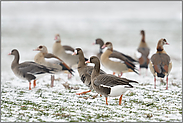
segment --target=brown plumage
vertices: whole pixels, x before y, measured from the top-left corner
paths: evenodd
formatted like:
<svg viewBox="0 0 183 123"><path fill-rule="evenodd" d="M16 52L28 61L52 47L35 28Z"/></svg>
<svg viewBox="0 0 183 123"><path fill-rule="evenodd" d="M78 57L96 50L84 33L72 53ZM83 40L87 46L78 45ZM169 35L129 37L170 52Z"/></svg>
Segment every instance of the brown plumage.
<svg viewBox="0 0 183 123"><path fill-rule="evenodd" d="M23 79L27 80L29 83L29 90L31 90L31 81L34 80L34 88L36 85L36 80L47 74L54 74L54 72L58 70L57 68L53 68L47 67L43 65L38 64L34 62L27 62L19 63L19 60L20 58L18 50L14 49L9 54L9 55L13 55L15 56L13 61L11 65L11 68L15 75L20 78Z"/></svg>
<svg viewBox="0 0 183 123"><path fill-rule="evenodd" d="M83 52L81 48L76 48L76 50L73 55L77 55L79 56L78 71L80 78L83 83L91 89L88 91L83 92L79 93L75 93L78 95L83 94L85 94L89 92L93 89L91 85L91 75L93 68L92 66L87 66L87 63L86 65L85 60ZM100 74L107 74L102 70L100 69Z"/></svg>
<svg viewBox="0 0 183 123"><path fill-rule="evenodd" d="M121 62L115 61L110 60L109 57L113 52L113 47L111 42L106 42L103 46L102 48L106 47L108 48L101 56L101 62L103 66L113 71L113 74L118 73L118 76L121 77L122 75L122 73L129 72L134 72L138 74L138 71L137 73L136 68L134 64L129 60L127 59L129 58L123 57L123 59L121 59ZM125 63L122 63L123 62Z"/></svg>
<svg viewBox="0 0 183 123"><path fill-rule="evenodd" d="M94 90L98 93L105 96L106 100L106 104L108 105L107 101L107 97L109 96L113 97L120 96L119 101L119 105L121 105L121 102L123 94L130 88L134 88L133 87L130 83L132 82L134 83L138 83L138 82L124 78L122 78L109 74L100 74L100 63L99 59L95 56L92 56L88 62L93 63L95 64L94 68L92 72L91 79L91 84Z"/></svg>
<svg viewBox="0 0 183 123"><path fill-rule="evenodd" d="M144 68L148 69L149 60L148 56L150 52L150 49L147 44L145 40L145 32L146 31L142 30L141 31L142 38L139 46L137 50L137 51L141 53L141 57L139 59L140 68Z"/></svg>
<svg viewBox="0 0 183 123"><path fill-rule="evenodd" d="M128 59L129 61L134 62L139 62L137 61L131 57L118 51L114 50L113 51L109 56L109 58L116 58L122 60ZM97 38L95 42L95 43L92 44L98 44L99 46L99 54L98 52L97 56L100 60L100 58L103 52L103 50L102 46L104 45L104 41L100 38Z"/></svg>
<svg viewBox="0 0 183 123"><path fill-rule="evenodd" d="M35 50L34 48L34 51L41 51L34 57L34 61L39 64L44 65L48 67L55 68L57 68L57 71L54 71L54 73L61 73L62 71L66 71L70 73L71 74L73 74L74 71L63 61L59 58L53 54L52 53L48 53L48 51L46 47L47 46L42 45L38 46ZM53 87L54 83L54 75L51 75L51 87Z"/></svg>
<svg viewBox="0 0 183 123"><path fill-rule="evenodd" d="M149 66L151 71L154 76L154 88L156 88L156 76L161 78L165 78L163 77L167 76L167 80L166 78L167 84L166 89L168 89L168 76L170 72L172 67L172 63L170 62L170 58L168 54L165 51L163 47L163 45L169 45L166 40L166 39L163 38L159 40L157 46L157 51L156 53L152 55L151 60Z"/></svg>

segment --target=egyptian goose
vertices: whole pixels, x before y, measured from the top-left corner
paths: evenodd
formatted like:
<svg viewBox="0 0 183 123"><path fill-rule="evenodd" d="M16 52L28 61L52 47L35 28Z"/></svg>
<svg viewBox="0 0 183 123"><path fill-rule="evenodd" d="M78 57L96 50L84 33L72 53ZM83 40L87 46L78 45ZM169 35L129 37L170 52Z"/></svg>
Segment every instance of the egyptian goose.
<svg viewBox="0 0 183 123"><path fill-rule="evenodd" d="M122 60L127 59L132 62L139 62L137 61L131 57L120 52L115 50L113 50L113 52L110 56L109 54L109 58L116 58ZM95 44L99 44L99 54L98 52L97 56L100 60L100 58L103 52L103 50L102 46L104 45L104 41L100 38L97 38L95 42L94 44L93 42L93 46Z"/></svg>
<svg viewBox="0 0 183 123"><path fill-rule="evenodd" d="M77 55L73 55L68 53L66 53L66 49L71 49L69 50L73 52L71 53L75 52L72 50L74 49L69 46L64 46L64 48L61 44L61 39L59 34L56 34L55 37L55 43L53 45L53 54L57 56L67 63L70 67L72 67L76 65L77 65L77 64L79 60L78 56ZM86 59L85 61L89 60L85 58Z"/></svg>
<svg viewBox="0 0 183 123"><path fill-rule="evenodd" d="M31 90L31 80L34 80L34 84L33 82L34 88L36 85L36 80L47 74L52 74L58 69L54 68L50 68L43 65L38 64L34 62L27 62L19 63L19 60L20 58L18 50L14 49L7 55L13 55L15 56L13 61L11 65L11 68L15 75L20 78L26 80L28 80L29 84L29 90Z"/></svg>
<svg viewBox="0 0 183 123"><path fill-rule="evenodd" d="M141 31L142 38L139 46L137 50L137 51L141 53L141 57L139 59L140 69L139 70L142 68L146 68L146 74L147 72L149 61L149 60L148 56L150 52L150 49L147 44L145 40L145 32L146 31L142 30Z"/></svg>
<svg viewBox="0 0 183 123"><path fill-rule="evenodd" d="M41 51L34 57L34 61L39 64L47 66L47 67L56 68L59 70L55 71L55 73L61 73L63 71L67 71L71 74L73 74L74 71L65 63L59 58L56 56L50 53L48 53L47 47L43 45L38 46L35 50L34 48L34 51ZM51 87L53 87L54 83L54 75L51 75Z"/></svg>
<svg viewBox="0 0 183 123"><path fill-rule="evenodd" d="M107 42L103 45L102 49L103 48L107 47L107 49L101 56L101 61L102 65L108 69L112 70L113 72L113 76L116 73L118 73L118 77L121 77L123 73L130 72L134 72L138 74L138 72L136 70L135 66L131 61L126 58L125 57L122 61L121 59L121 62L115 61L110 60L109 57L113 52L113 47L111 42ZM122 63L123 62L125 63Z"/></svg>
<svg viewBox="0 0 183 123"><path fill-rule="evenodd" d="M85 60L83 52L81 48L76 48L75 53L74 51L73 55L77 55L79 56L78 71L80 78L83 83L91 89L88 91L83 92L79 93L76 93L76 95L85 94L91 91L92 90L91 81L91 75L93 68L92 66L87 66L87 63L86 65ZM107 74L102 70L100 69L100 74Z"/></svg>
<svg viewBox="0 0 183 123"><path fill-rule="evenodd" d="M166 39L163 38L159 40L157 46L157 52L154 54L152 56L150 60L149 67L151 71L154 76L154 88L156 88L156 76L161 78L165 78L163 77L167 76L166 81L167 82L166 89L168 89L168 76L172 68L172 61L171 63L169 55L165 52L165 51L163 47L163 45L169 45L169 43L167 43Z"/></svg>
<svg viewBox="0 0 183 123"><path fill-rule="evenodd" d="M94 63L95 65L91 75L91 84L94 90L98 93L105 96L106 100L106 104L108 105L107 98L109 97L107 96L114 97L120 96L119 101L119 105L121 105L122 97L125 92L131 88L133 88L133 86L129 83L133 82L134 83L138 83L138 82L124 78L121 78L114 75L108 74L100 74L100 63L99 59L95 56L91 56L93 57L90 57L90 61L87 61L87 63Z"/></svg>

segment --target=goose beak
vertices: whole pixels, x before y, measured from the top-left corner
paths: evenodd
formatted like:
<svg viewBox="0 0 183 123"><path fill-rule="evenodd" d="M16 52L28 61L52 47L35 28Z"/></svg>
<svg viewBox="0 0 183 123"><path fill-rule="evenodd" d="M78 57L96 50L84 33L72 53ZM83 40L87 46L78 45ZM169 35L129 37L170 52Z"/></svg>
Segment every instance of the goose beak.
<svg viewBox="0 0 183 123"><path fill-rule="evenodd" d="M166 42L166 45L170 45L170 44Z"/></svg>
<svg viewBox="0 0 183 123"><path fill-rule="evenodd" d="M84 62L86 63L90 63L89 59L88 61Z"/></svg>
<svg viewBox="0 0 183 123"><path fill-rule="evenodd" d="M106 47L105 43L102 47L102 49Z"/></svg>
<svg viewBox="0 0 183 123"><path fill-rule="evenodd" d="M11 53L7 54L10 55L11 55Z"/></svg>
<svg viewBox="0 0 183 123"><path fill-rule="evenodd" d="M92 43L92 45L95 45L95 43Z"/></svg>
<svg viewBox="0 0 183 123"><path fill-rule="evenodd" d="M32 50L34 51L39 51L39 49L37 48L35 49Z"/></svg>
<svg viewBox="0 0 183 123"><path fill-rule="evenodd" d="M76 55L76 52L75 52L71 55Z"/></svg>

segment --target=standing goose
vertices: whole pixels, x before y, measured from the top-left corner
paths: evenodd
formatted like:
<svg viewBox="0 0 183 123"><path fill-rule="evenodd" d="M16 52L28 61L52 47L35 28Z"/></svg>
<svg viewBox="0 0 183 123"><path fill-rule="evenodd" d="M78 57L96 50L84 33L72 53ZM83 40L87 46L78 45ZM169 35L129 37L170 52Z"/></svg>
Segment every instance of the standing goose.
<svg viewBox="0 0 183 123"><path fill-rule="evenodd" d="M106 104L108 105L107 98L108 96L113 97L120 96L119 101L119 105L121 105L122 97L125 92L131 88L133 88L133 86L129 83L133 82L134 83L138 83L138 82L124 78L122 78L109 74L100 74L100 63L99 59L95 56L91 56L93 57L90 57L90 61L86 62L89 63L94 63L95 65L91 75L91 84L94 90L98 93L105 96L106 100Z"/></svg>
<svg viewBox="0 0 183 123"><path fill-rule="evenodd" d="M74 72L70 67L59 58L56 56L50 53L48 53L48 51L46 47L47 46L41 45L35 49L33 50L36 51L41 51L34 57L34 61L39 64L44 65L48 67L55 68L57 68L57 70L53 72L56 73L61 73L63 71L67 71L71 74L74 74L71 72ZM54 83L54 75L51 75L51 87L53 87Z"/></svg>
<svg viewBox="0 0 183 123"><path fill-rule="evenodd" d="M109 55L109 58L116 58L122 60L127 59L132 62L139 62L137 61L131 57L120 52L115 50L113 50L112 54ZM102 46L104 45L104 41L100 38L97 38L95 42L95 43L92 44L99 44L99 54L98 52L97 56L100 60L100 58L103 52L103 50Z"/></svg>
<svg viewBox="0 0 183 123"><path fill-rule="evenodd" d="M121 77L123 73L128 72L134 72L138 74L138 72L136 70L135 66L131 61L124 57L122 61L121 59L121 62L113 61L109 59L109 57L113 52L113 47L111 42L107 42L103 45L102 49L103 48L107 47L108 48L101 56L101 61L102 65L108 69L109 69L113 71L113 76L116 73L118 73L118 76Z"/></svg>
<svg viewBox="0 0 183 123"><path fill-rule="evenodd" d="M151 60L149 66L149 67L151 71L154 76L154 88L156 88L156 76L161 78L165 78L163 77L167 76L166 81L167 82L166 89L168 89L168 76L172 68L172 62L170 62L170 58L169 56L165 51L163 47L163 45L169 45L166 40L166 39L163 38L159 40L157 46L157 51L156 53L152 55Z"/></svg>
<svg viewBox="0 0 183 123"><path fill-rule="evenodd" d="M43 65L38 64L34 62L27 62L19 63L19 60L20 58L18 50L14 49L7 55L13 55L15 56L13 61L11 65L11 68L15 75L20 78L26 80L28 80L29 84L29 90L31 90L31 80L34 80L34 88L36 85L36 80L47 74L53 74L56 69L57 68L50 68Z"/></svg>
<svg viewBox="0 0 183 123"><path fill-rule="evenodd" d="M74 52L73 48L72 48L69 46L64 46L64 48L61 44L61 39L59 34L56 34L55 37L55 42L53 46L53 54L57 56L67 63L70 67L73 67L75 64L76 66L79 60L78 56L66 53L66 50L71 49L69 50L73 52L72 53ZM85 59L87 60L86 57Z"/></svg>
<svg viewBox="0 0 183 123"><path fill-rule="evenodd" d="M150 49L147 44L145 40L145 32L146 31L142 30L141 31L142 38L139 46L137 50L137 51L141 53L141 57L139 59L140 69L139 70L142 68L146 68L147 71L148 68L149 60L148 56L150 51Z"/></svg>
<svg viewBox="0 0 183 123"><path fill-rule="evenodd" d="M92 66L87 66L87 63L86 65L85 60L83 52L81 48L76 48L75 53L74 51L73 55L77 55L79 56L78 71L80 78L83 83L91 89L88 91L83 92L79 93L75 93L78 95L83 94L85 94L91 91L92 90L91 81L91 75L93 68ZM100 74L107 74L102 70L100 69Z"/></svg>

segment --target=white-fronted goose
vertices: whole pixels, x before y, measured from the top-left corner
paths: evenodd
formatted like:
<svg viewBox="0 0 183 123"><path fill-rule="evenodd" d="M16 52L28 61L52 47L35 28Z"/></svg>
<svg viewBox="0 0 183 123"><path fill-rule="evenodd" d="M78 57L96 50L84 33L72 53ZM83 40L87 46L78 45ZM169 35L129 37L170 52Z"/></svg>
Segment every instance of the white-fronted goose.
<svg viewBox="0 0 183 123"><path fill-rule="evenodd" d="M109 58L116 58L122 60L127 59L132 62L139 62L137 61L131 57L120 52L115 50L113 50L112 54L109 55ZM99 54L98 52L97 56L100 60L100 58L103 52L103 50L102 46L104 45L104 41L100 38L97 38L95 42L95 43L92 44L99 44Z"/></svg>
<svg viewBox="0 0 183 123"><path fill-rule="evenodd" d="M113 47L111 42L107 42L103 45L102 49L103 48L107 47L107 49L101 56L101 61L102 65L108 69L112 70L113 72L113 76L116 72L120 78L121 77L123 73L130 72L134 72L138 74L138 72L137 72L134 64L126 58L124 56L123 60L120 61L122 62L114 61L110 60L109 57L113 52Z"/></svg>
<svg viewBox="0 0 183 123"><path fill-rule="evenodd" d="M63 71L67 71L71 74L74 74L71 72L74 72L66 63L56 56L51 53L48 53L48 51L46 47L47 46L41 45L35 49L33 50L36 51L41 51L34 57L34 61L39 64L44 65L48 67L55 68L59 69L53 73L56 73L54 74L58 73L57 74L60 73ZM54 75L51 75L51 87L53 87L54 83ZM46 60L47 59L49 60Z"/></svg>
<svg viewBox="0 0 183 123"><path fill-rule="evenodd" d="M28 80L29 84L29 90L31 90L31 80L34 80L34 88L36 85L36 80L47 74L54 74L54 71L58 70L55 68L50 68L43 65L38 64L34 62L27 62L19 63L19 60L20 58L18 50L14 49L7 55L13 55L15 56L13 61L11 65L11 68L15 75L20 78L26 80Z"/></svg>
<svg viewBox="0 0 183 123"><path fill-rule="evenodd" d="M65 51L66 49L70 49L70 52L71 50L73 54L73 48L69 46L67 46L63 47L61 44L61 39L59 34L56 34L55 37L55 42L53 46L53 54L57 56L61 59L71 67L73 67L75 64L76 66L79 60L78 56L66 53Z"/></svg>
<svg viewBox="0 0 183 123"><path fill-rule="evenodd" d="M169 45L166 40L166 39L163 38L159 40L157 46L157 52L154 54L152 56L150 60L151 60L149 66L149 67L151 71L154 76L154 88L156 88L156 76L161 78L165 78L163 77L167 76L166 83L167 81L166 89L168 89L168 76L171 70L172 66L172 62L170 62L170 58L168 54L165 51L163 47L163 45Z"/></svg>
<svg viewBox="0 0 183 123"><path fill-rule="evenodd" d="M85 94L91 91L92 90L91 81L91 75L93 68L92 66L87 66L87 63L86 65L85 60L83 52L81 48L76 48L75 53L74 51L73 55L77 55L79 56L78 71L80 78L83 83L91 89L88 91L83 92L79 93L75 93L78 95L83 94ZM100 74L107 74L102 70L100 69Z"/></svg>
<svg viewBox="0 0 183 123"><path fill-rule="evenodd" d="M98 93L105 96L106 100L106 104L108 105L107 98L108 96L113 97L120 96L119 101L119 105L121 105L122 97L125 92L131 88L133 88L133 86L129 83L133 82L134 83L138 83L138 82L124 78L121 78L114 75L108 74L100 74L100 63L99 59L95 56L91 56L93 57L90 57L90 61L86 62L89 63L94 63L95 65L91 75L91 84L94 90Z"/></svg>
<svg viewBox="0 0 183 123"><path fill-rule="evenodd" d="M141 31L142 38L139 46L137 50L137 51L141 53L141 57L139 58L140 70L142 68L146 68L147 71L148 68L149 60L148 56L150 52L150 49L147 44L145 40L145 32L146 31L142 30Z"/></svg>

